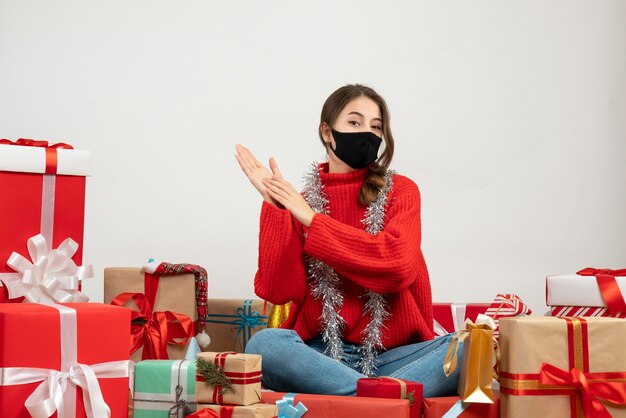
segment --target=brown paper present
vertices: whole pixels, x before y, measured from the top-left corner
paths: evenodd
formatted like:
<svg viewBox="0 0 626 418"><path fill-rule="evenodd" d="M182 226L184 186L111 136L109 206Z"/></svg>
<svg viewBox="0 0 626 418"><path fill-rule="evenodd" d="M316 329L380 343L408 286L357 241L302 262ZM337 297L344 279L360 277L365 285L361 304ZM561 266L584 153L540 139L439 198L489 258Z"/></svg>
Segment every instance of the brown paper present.
<svg viewBox="0 0 626 418"><path fill-rule="evenodd" d="M210 409L218 413L221 417L244 418L271 418L277 416L277 406L272 404L257 403L249 406L231 406L207 404L198 404L198 411L205 408Z"/></svg>
<svg viewBox="0 0 626 418"><path fill-rule="evenodd" d="M224 352L226 353L205 352L197 354L196 379L196 402L201 403L236 405L250 405L261 401L261 355L255 355Z"/></svg>
<svg viewBox="0 0 626 418"><path fill-rule="evenodd" d="M626 356L623 351L626 344L626 320L613 318L580 318L524 317L520 318L505 318L500 321L501 362L500 369L501 403L501 414L502 418L533 417L567 418L588 416L615 417L626 417L626 406L619 407L614 403L626 403L617 393L626 398Z"/></svg>
<svg viewBox="0 0 626 418"><path fill-rule="evenodd" d="M252 335L267 327L268 314L273 306L261 300L225 299L208 299L208 312L206 320L206 333L211 337L211 344L205 349L214 352L222 352L227 351L244 352L247 343Z"/></svg>
<svg viewBox="0 0 626 418"><path fill-rule="evenodd" d="M160 277L153 312L170 311L188 316L193 321L197 320L197 315L195 289L195 278L193 274L182 274L178 275L164 275ZM124 292L139 293L144 293L145 272L140 268L116 267L110 267L104 269L104 303L110 303L115 297ZM186 346L168 344L167 350L170 359L184 359L186 350ZM131 360L137 362L141 360L143 349L141 348L131 355ZM132 309L137 309L131 300L126 306Z"/></svg>

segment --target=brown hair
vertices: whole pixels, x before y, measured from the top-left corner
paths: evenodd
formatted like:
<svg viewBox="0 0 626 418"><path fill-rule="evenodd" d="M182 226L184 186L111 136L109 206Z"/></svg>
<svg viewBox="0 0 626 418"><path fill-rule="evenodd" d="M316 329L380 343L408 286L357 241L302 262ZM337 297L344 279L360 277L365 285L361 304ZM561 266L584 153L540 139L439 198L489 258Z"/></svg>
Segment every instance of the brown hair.
<svg viewBox="0 0 626 418"><path fill-rule="evenodd" d="M322 108L320 120L319 135L322 142L325 146L329 145L323 140L322 131L322 124L325 123L332 128L339 114L348 103L354 99L363 96L367 97L375 102L378 106L380 110L382 121L382 132L385 145L385 149L377 160L371 165L360 190L359 195L359 202L363 205L367 206L373 203L377 198L378 192L385 186L384 175L390 165L394 151L394 142L390 126L390 115L386 104L383 98L371 88L360 84L350 84L339 88L327 98Z"/></svg>

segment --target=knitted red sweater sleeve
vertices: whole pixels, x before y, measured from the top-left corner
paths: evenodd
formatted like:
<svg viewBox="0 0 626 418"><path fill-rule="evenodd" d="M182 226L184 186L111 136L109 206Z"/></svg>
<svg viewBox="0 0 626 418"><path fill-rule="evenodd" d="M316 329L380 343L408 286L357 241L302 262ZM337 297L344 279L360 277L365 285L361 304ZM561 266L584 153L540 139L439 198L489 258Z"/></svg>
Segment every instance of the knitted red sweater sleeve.
<svg viewBox="0 0 626 418"><path fill-rule="evenodd" d="M307 232L304 252L326 263L346 278L367 289L380 293L389 293L396 292L412 284L415 280L428 279L428 275L420 272L421 249L420 196L417 185L405 177L396 176L393 193L385 218L385 228L378 235L372 235L361 229L350 226L324 215L316 214Z"/></svg>
<svg viewBox="0 0 626 418"><path fill-rule="evenodd" d="M263 203L260 220L259 250L258 269L254 282L256 295L274 304L282 304L292 301L301 301L304 297L306 289L306 273L304 263L302 229L299 223L294 221L289 211L277 207L264 201Z"/></svg>

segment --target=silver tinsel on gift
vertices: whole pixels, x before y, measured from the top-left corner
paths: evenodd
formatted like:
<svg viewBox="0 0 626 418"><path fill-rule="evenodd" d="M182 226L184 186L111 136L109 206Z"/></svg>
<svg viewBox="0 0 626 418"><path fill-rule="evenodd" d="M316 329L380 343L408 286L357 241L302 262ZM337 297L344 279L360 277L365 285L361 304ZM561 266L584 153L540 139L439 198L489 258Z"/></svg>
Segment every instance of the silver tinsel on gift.
<svg viewBox="0 0 626 418"><path fill-rule="evenodd" d="M343 351L342 330L345 323L339 312L343 304L343 296L340 289L341 282L335 270L321 261L312 257L307 257L307 269L309 277L312 282L312 293L314 298L322 301L322 313L320 319L323 340L331 357L338 361L342 359ZM382 334L385 318L389 315L386 311L386 304L384 296L372 291L366 291L365 314L371 315L371 320L364 330L361 351L363 357L360 366L363 373L367 376L375 375L375 358L379 350L383 349L382 340ZM385 186L380 190L376 201L367 208L363 222L366 232L376 236L383 229L385 212L387 204L387 195L392 186L394 172L390 171L385 174ZM329 214L328 202L320 176L318 163L313 163L304 178L303 196L316 213Z"/></svg>

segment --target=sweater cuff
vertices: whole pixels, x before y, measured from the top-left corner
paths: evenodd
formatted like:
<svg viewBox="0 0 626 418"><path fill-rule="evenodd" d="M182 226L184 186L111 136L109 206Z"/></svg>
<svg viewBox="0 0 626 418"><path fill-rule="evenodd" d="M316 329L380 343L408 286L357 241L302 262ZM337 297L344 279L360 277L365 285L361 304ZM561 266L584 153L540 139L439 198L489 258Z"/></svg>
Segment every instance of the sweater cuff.
<svg viewBox="0 0 626 418"><path fill-rule="evenodd" d="M274 219L279 219L290 214L288 210L279 208L272 204L264 200L262 203L261 214L261 221L270 221Z"/></svg>
<svg viewBox="0 0 626 418"><path fill-rule="evenodd" d="M324 254L327 250L324 236L330 227L329 222L331 218L323 214L316 213L313 218L310 225L307 230L307 236L304 244L303 251L310 256L318 258L320 254Z"/></svg>

